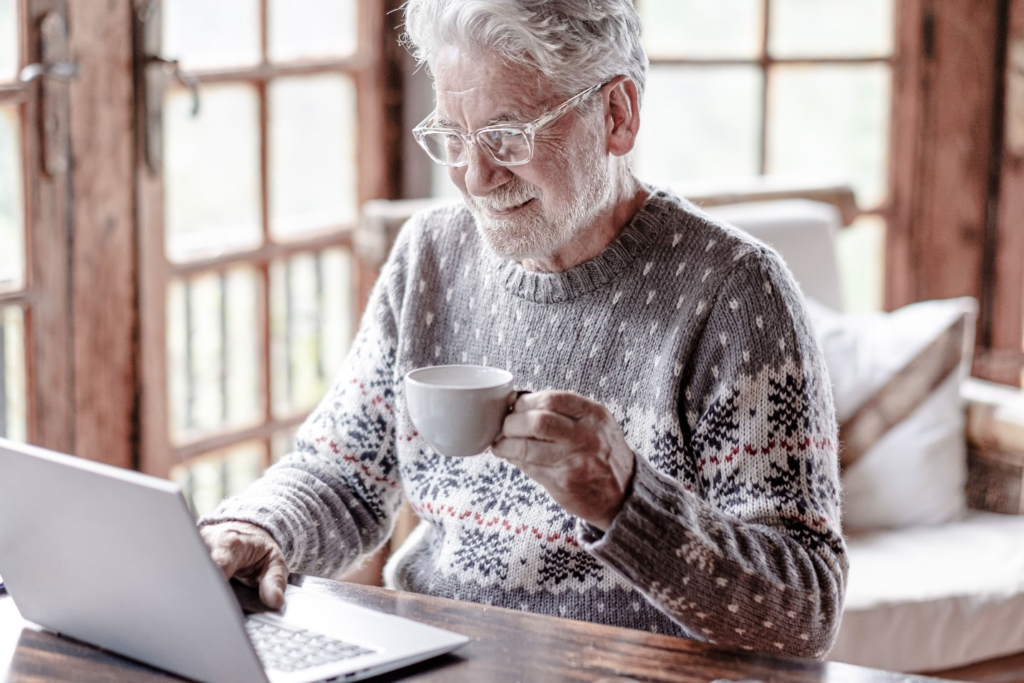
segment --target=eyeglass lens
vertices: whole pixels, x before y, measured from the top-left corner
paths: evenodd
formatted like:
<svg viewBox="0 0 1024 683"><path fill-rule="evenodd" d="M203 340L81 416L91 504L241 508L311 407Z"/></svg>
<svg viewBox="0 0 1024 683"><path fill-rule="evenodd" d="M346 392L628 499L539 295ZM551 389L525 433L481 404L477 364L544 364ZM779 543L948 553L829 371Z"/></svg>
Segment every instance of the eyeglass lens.
<svg viewBox="0 0 1024 683"><path fill-rule="evenodd" d="M522 131L515 129L481 130L475 137L476 142L483 147L492 159L498 163L509 164L523 163L530 158L530 147L526 136ZM458 134L440 132L423 132L422 138L429 154L438 162L448 165L458 165L464 163L466 156L466 143Z"/></svg>

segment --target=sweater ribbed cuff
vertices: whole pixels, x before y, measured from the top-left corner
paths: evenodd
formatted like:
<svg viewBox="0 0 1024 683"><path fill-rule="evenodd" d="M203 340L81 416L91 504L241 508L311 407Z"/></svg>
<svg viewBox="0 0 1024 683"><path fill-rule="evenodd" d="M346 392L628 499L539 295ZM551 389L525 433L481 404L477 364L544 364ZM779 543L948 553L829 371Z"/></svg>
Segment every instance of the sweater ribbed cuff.
<svg viewBox="0 0 1024 683"><path fill-rule="evenodd" d="M583 548L607 564L628 579L636 579L635 563L639 561L648 564L664 543L664 525L657 523L668 515L678 515L680 510L691 502L692 494L656 471L644 458L638 456L630 492L617 516L605 532L581 520L577 524L577 536Z"/></svg>

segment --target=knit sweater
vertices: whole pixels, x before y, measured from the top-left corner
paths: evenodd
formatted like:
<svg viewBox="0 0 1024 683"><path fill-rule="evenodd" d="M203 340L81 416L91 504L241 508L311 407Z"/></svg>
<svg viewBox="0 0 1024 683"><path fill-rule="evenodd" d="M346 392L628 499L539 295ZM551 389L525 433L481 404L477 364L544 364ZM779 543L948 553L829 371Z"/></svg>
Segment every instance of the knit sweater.
<svg viewBox="0 0 1024 683"><path fill-rule="evenodd" d="M795 283L776 252L667 192L654 190L644 207L601 254L562 273L531 272L492 253L478 235L472 215L461 203L417 215L404 227L373 291L367 311L336 383L297 434L296 448L240 496L226 501L200 524L239 519L265 527L279 543L292 571L332 576L388 540L403 494L423 521L389 564L388 573L397 589L640 629L757 650L822 658L836 638L848 565L840 525L836 427L828 377ZM407 413L402 377L416 367L462 362L510 369L520 390L570 390L604 404L618 421L636 457L635 475L622 508L605 533L568 514L535 482L493 454L457 459L435 454L415 430Z"/></svg>

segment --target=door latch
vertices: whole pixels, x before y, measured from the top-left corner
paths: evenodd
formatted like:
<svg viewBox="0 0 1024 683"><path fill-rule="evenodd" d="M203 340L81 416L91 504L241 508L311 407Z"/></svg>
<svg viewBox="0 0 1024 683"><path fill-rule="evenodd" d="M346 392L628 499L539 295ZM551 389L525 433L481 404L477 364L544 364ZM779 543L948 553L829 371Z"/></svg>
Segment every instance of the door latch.
<svg viewBox="0 0 1024 683"><path fill-rule="evenodd" d="M143 81L143 95L140 102L144 108L141 118L142 134L146 162L152 173L161 173L163 158L163 108L165 91L176 80L188 89L192 99L191 116L198 115L200 106L199 83L197 79L181 69L177 60L166 59L161 56L161 0L136 0L135 11L139 43L142 47L141 62L141 73Z"/></svg>
<svg viewBox="0 0 1024 683"><path fill-rule="evenodd" d="M68 33L64 17L56 11L49 11L40 22L40 52L39 61L25 66L19 73L19 80L25 84L41 79L40 105L42 129L43 169L50 176L67 172L70 150L70 129L68 89L68 81L78 75L78 65L68 60Z"/></svg>

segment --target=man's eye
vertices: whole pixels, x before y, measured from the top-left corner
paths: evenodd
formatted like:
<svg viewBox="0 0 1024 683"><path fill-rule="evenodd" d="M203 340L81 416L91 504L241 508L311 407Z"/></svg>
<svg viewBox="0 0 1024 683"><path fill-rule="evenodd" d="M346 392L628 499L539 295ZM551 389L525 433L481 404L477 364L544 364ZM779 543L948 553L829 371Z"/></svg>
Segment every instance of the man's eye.
<svg viewBox="0 0 1024 683"><path fill-rule="evenodd" d="M481 136L483 143L492 148L496 149L501 147L504 141L504 138L506 134L504 131L486 131Z"/></svg>
<svg viewBox="0 0 1024 683"><path fill-rule="evenodd" d="M523 138L523 134L519 131L512 129L507 130L489 131L482 136L484 144L495 150L502 150L517 147Z"/></svg>

